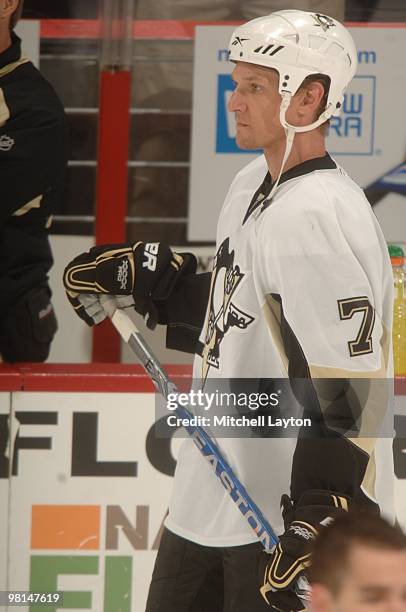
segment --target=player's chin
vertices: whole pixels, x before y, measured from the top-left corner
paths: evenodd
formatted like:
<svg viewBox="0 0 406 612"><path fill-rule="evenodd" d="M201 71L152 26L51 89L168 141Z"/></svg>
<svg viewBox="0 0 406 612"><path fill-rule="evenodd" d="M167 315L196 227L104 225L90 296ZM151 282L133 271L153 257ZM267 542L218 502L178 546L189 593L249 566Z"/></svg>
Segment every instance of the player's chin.
<svg viewBox="0 0 406 612"><path fill-rule="evenodd" d="M252 150L260 148L254 140L253 138L250 138L243 135L239 135L237 132L236 139L236 143L238 147L239 148L243 150Z"/></svg>

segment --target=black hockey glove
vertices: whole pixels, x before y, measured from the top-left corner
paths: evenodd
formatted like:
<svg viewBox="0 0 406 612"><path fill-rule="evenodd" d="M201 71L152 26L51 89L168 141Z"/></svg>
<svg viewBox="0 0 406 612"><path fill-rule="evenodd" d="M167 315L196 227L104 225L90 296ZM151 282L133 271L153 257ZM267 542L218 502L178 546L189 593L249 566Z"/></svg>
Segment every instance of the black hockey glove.
<svg viewBox="0 0 406 612"><path fill-rule="evenodd" d="M303 494L297 503L293 505L291 499L286 495L282 496L281 504L285 527L285 531L276 547L271 554L265 552L261 553L259 568L260 592L272 609L284 612L295 612L307 610L302 600L308 599L309 589L305 573L307 568L310 564L310 547L320 528L328 524L339 514L348 510L348 498L328 491L311 490Z"/></svg>
<svg viewBox="0 0 406 612"><path fill-rule="evenodd" d="M140 314L148 317L147 325L152 329L156 326L159 316L157 307L154 302L164 301L169 297L179 279L183 274L194 273L196 269L196 258L190 253L179 254L172 251L166 244L138 242L134 244L114 244L94 247L72 260L65 269L63 279L68 298L78 315L89 325L99 324L106 316L98 297L102 294L129 297L116 299L119 307L133 306Z"/></svg>

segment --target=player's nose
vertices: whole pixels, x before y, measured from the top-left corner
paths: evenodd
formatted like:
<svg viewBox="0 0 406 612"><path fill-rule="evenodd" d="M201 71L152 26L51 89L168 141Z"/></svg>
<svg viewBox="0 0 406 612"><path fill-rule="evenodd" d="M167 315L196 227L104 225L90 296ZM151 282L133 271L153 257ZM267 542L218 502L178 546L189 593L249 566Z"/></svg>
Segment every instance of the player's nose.
<svg viewBox="0 0 406 612"><path fill-rule="evenodd" d="M238 112L242 112L246 111L246 104L243 99L243 98L240 93L239 94L237 90L234 90L229 100L228 105L228 111L233 113Z"/></svg>

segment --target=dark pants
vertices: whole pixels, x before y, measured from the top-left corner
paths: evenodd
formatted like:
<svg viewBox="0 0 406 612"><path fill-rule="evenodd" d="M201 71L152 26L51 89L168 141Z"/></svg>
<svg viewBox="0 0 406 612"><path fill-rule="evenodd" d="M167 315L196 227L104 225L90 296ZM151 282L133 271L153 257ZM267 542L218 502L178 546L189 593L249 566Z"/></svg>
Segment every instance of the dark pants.
<svg viewBox="0 0 406 612"><path fill-rule="evenodd" d="M20 299L0 322L0 355L3 360L10 363L19 362L44 362L48 357L52 340L57 330L57 323L50 297L50 290L46 285L29 290L24 297Z"/></svg>
<svg viewBox="0 0 406 612"><path fill-rule="evenodd" d="M258 556L262 548L260 543L225 548L201 546L180 537L165 529L161 541L149 591L146 612L269 612L269 607L259 594L259 583L257 575L257 566Z"/></svg>

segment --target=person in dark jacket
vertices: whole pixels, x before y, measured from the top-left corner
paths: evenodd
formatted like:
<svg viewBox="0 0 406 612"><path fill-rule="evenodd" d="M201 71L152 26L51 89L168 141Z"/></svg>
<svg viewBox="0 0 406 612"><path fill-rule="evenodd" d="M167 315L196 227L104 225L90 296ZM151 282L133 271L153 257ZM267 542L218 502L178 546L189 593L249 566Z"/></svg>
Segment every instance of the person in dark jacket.
<svg viewBox="0 0 406 612"><path fill-rule="evenodd" d="M23 0L0 0L0 358L7 362L30 361L44 361L48 358L51 343L57 329L57 323L51 300L51 293L48 283L48 273L53 263L47 232L52 222L52 214L61 195L67 157L67 123L63 107L54 90L30 61L21 55L21 41L13 30L22 12Z"/></svg>

